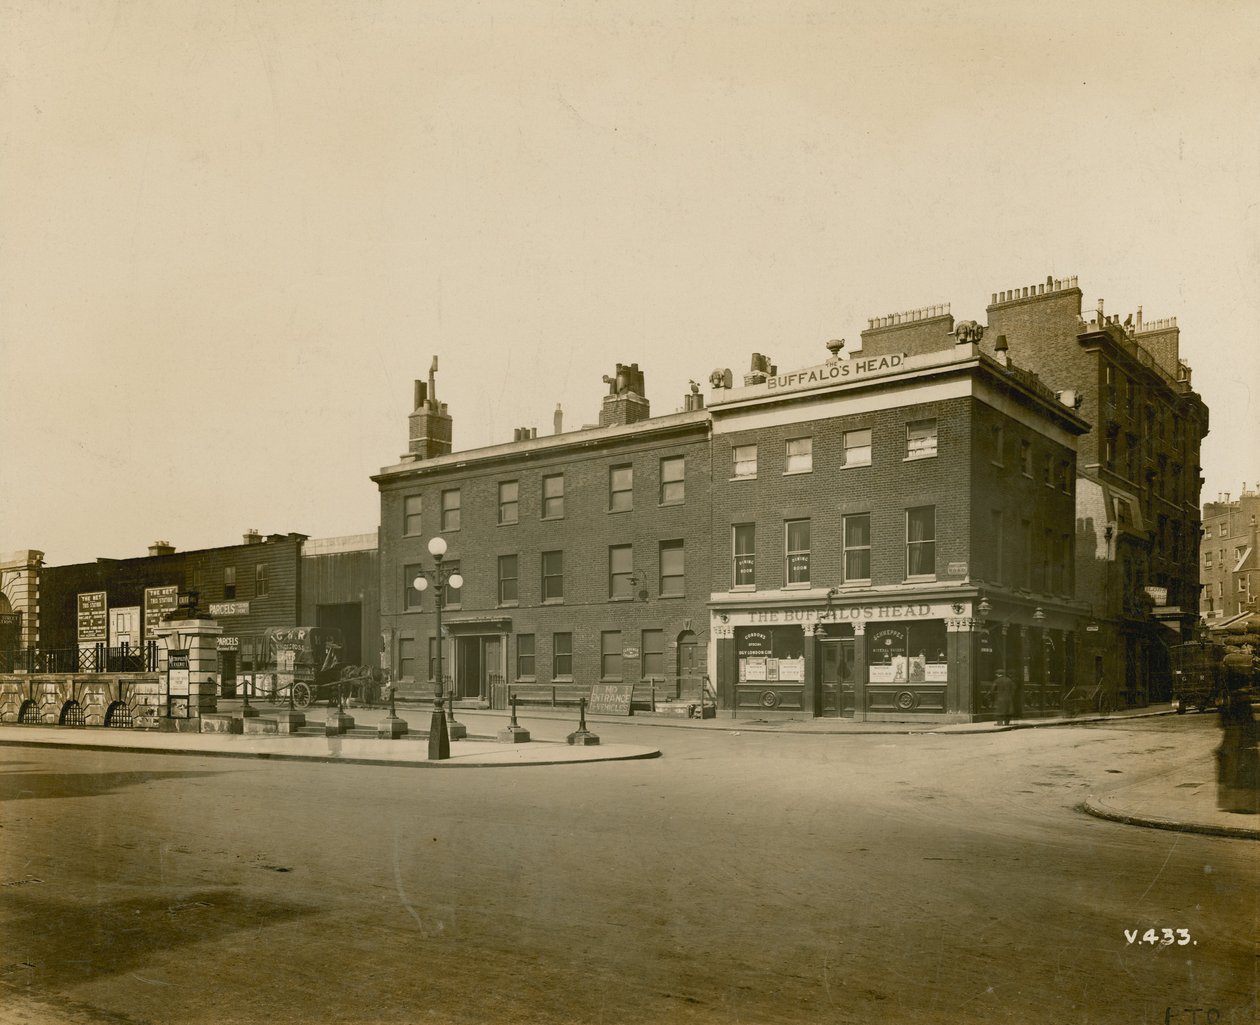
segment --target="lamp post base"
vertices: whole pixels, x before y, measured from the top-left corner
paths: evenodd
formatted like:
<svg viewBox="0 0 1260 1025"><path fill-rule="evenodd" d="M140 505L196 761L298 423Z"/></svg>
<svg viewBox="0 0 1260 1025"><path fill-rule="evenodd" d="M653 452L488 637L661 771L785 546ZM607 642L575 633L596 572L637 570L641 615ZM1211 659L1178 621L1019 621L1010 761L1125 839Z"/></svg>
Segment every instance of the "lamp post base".
<svg viewBox="0 0 1260 1025"><path fill-rule="evenodd" d="M444 710L439 706L434 709L431 722L428 740L428 759L433 760L450 759L450 742Z"/></svg>

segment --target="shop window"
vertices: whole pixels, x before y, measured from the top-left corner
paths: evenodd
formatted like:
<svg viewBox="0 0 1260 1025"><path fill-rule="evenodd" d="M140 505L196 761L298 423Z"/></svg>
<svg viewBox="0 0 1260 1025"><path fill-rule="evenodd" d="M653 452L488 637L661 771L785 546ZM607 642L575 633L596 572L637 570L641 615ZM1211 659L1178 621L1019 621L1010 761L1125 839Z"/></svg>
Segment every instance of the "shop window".
<svg viewBox="0 0 1260 1025"><path fill-rule="evenodd" d="M659 559L659 596L664 597L677 597L685 594L685 555L684 542L680 540L660 542Z"/></svg>
<svg viewBox="0 0 1260 1025"><path fill-rule="evenodd" d="M733 586L753 588L756 583L756 524L747 523L733 525Z"/></svg>
<svg viewBox="0 0 1260 1025"><path fill-rule="evenodd" d="M774 626L764 627L736 628L734 639L738 670L739 683L754 683L804 680L804 631L798 626Z"/></svg>
<svg viewBox="0 0 1260 1025"><path fill-rule="evenodd" d="M871 575L871 550L870 513L863 513L843 516L844 581L848 583L859 582L869 582Z"/></svg>
<svg viewBox="0 0 1260 1025"><path fill-rule="evenodd" d="M609 599L614 600L628 600L633 598L633 549L631 545L609 546L608 572L609 586Z"/></svg>
<svg viewBox="0 0 1260 1025"><path fill-rule="evenodd" d="M542 518L547 519L560 518L564 516L565 486L564 474L543 476L542 483L543 500L542 505Z"/></svg>
<svg viewBox="0 0 1260 1025"><path fill-rule="evenodd" d="M518 522L519 508L519 484L517 480L500 482L498 486L498 523L503 524L510 524Z"/></svg>
<svg viewBox="0 0 1260 1025"><path fill-rule="evenodd" d="M670 457L660 460L660 492L659 501L662 505L683 503L685 499L685 457Z"/></svg>
<svg viewBox="0 0 1260 1025"><path fill-rule="evenodd" d="M518 634L516 639L517 653L516 675L518 679L535 677L535 634Z"/></svg>
<svg viewBox="0 0 1260 1025"><path fill-rule="evenodd" d="M948 681L947 636L944 620L930 620L919 623L901 623L867 627L868 665L868 679L872 684L889 683L901 684L926 683L944 683Z"/></svg>
<svg viewBox="0 0 1260 1025"><path fill-rule="evenodd" d="M611 466L609 472L609 501L608 508L610 512L629 511L633 506L633 467L629 465Z"/></svg>
<svg viewBox="0 0 1260 1025"><path fill-rule="evenodd" d="M414 536L422 533L422 511L423 503L421 495L406 495L403 499L403 535L408 536Z"/></svg>
<svg viewBox="0 0 1260 1025"><path fill-rule="evenodd" d="M518 599L518 557L514 555L505 555L498 558L498 605L515 604Z"/></svg>
<svg viewBox="0 0 1260 1025"><path fill-rule="evenodd" d="M810 519L786 521L785 526L786 584L810 584Z"/></svg>
<svg viewBox="0 0 1260 1025"><path fill-rule="evenodd" d="M937 421L933 418L907 423L906 433L907 441L906 459L913 459L931 457L937 455Z"/></svg>
<svg viewBox="0 0 1260 1025"><path fill-rule="evenodd" d="M757 474L757 445L741 445L733 447L733 473L735 478L755 478Z"/></svg>
<svg viewBox="0 0 1260 1025"><path fill-rule="evenodd" d="M558 602L563 600L564 594L563 565L563 551L558 551L542 552L542 601Z"/></svg>
<svg viewBox="0 0 1260 1025"><path fill-rule="evenodd" d="M659 678L664 678L664 631L658 629L646 630L641 631L641 677L646 679L650 677Z"/></svg>
<svg viewBox="0 0 1260 1025"><path fill-rule="evenodd" d="M907 509L906 517L907 575L913 577L934 576L936 571L935 554L935 543L936 527L934 506Z"/></svg>
<svg viewBox="0 0 1260 1025"><path fill-rule="evenodd" d="M872 429L860 429L843 432L842 466L859 466L870 465L872 461Z"/></svg>
<svg viewBox="0 0 1260 1025"><path fill-rule="evenodd" d="M441 498L441 531L454 531L460 529L461 519L461 494L460 489L451 489L442 491Z"/></svg>
<svg viewBox="0 0 1260 1025"><path fill-rule="evenodd" d="M622 676L622 654L621 631L602 631L601 636L601 678L620 680Z"/></svg>
<svg viewBox="0 0 1260 1025"><path fill-rule="evenodd" d="M785 474L812 472L812 438L807 437L786 440Z"/></svg>
<svg viewBox="0 0 1260 1025"><path fill-rule="evenodd" d="M572 659L572 632L567 632L553 633L553 678L571 678L573 674Z"/></svg>

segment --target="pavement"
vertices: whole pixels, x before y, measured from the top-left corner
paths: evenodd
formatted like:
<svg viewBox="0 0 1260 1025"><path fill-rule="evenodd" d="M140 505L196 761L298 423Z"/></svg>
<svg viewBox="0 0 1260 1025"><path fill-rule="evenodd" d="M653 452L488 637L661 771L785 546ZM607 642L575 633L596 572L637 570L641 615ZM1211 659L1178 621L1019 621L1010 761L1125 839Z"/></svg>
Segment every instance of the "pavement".
<svg viewBox="0 0 1260 1025"><path fill-rule="evenodd" d="M330 761L447 769L533 766L643 759L661 756L659 748L627 743L600 743L593 746L571 745L563 738L579 728L575 709L532 706L518 710L518 721L535 737L528 743L500 743L496 735L509 721L505 712L457 707L456 717L468 730L468 738L451 742L451 758L434 762L427 758L427 729L432 709L429 703L398 703L397 715L408 722L411 733L395 740L364 736L224 734L5 725L0 731L0 745L39 745L197 755ZM1094 816L1132 825L1245 839L1260 839L1260 803L1252 813L1225 812L1217 808L1217 786L1212 773L1202 769L1215 763L1201 751L1176 766L1086 799L1081 809ZM878 734L976 735L1133 719L1174 714L1170 708L1159 706L1094 716L1017 721L1007 726L990 723L939 724L935 723L856 722L848 719L737 718L726 712L706 720L659 714L625 716L586 715L588 730L596 734L609 727L644 726L733 733L762 732L844 736ZM348 708L357 728L373 729L389 714L385 708ZM320 705L306 710L308 725L322 726L329 710ZM243 703L238 699L219 699L218 712L240 716ZM274 709L256 705L263 718Z"/></svg>

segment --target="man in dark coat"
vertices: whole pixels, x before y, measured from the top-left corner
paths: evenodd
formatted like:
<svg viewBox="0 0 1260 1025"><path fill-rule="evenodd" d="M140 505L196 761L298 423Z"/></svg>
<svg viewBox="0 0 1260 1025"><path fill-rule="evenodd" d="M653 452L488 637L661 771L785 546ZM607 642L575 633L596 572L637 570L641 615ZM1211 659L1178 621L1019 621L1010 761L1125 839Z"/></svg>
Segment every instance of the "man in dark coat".
<svg viewBox="0 0 1260 1025"><path fill-rule="evenodd" d="M997 725L1009 725L1014 711L1014 683L1004 670L999 670L994 682L994 700Z"/></svg>

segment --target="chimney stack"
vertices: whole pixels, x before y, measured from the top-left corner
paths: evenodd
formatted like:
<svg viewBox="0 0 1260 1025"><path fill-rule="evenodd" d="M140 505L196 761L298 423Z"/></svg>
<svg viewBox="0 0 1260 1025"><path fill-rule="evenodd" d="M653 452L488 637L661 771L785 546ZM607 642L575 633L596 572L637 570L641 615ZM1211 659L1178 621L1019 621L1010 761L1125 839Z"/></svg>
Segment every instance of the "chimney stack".
<svg viewBox="0 0 1260 1025"><path fill-rule="evenodd" d="M262 538L260 532L255 529L249 529L243 536L243 543L250 545L258 544L262 543Z"/></svg>
<svg viewBox="0 0 1260 1025"><path fill-rule="evenodd" d="M604 397L599 419L599 427L626 425L647 419L650 415L650 405L645 396L644 376L637 363L627 365L617 364L615 377L603 376L603 382L609 385L609 393Z"/></svg>
<svg viewBox="0 0 1260 1025"><path fill-rule="evenodd" d="M448 414L446 404L437 402L435 378L438 367L438 358L434 356L430 366L428 384L418 380L414 383L415 411L409 416L409 454L422 460L450 454L452 446L452 419Z"/></svg>
<svg viewBox="0 0 1260 1025"><path fill-rule="evenodd" d="M149 556L164 556L174 554L176 549L167 541L162 540L153 542L148 549Z"/></svg>
<svg viewBox="0 0 1260 1025"><path fill-rule="evenodd" d="M563 433L563 411L560 403L557 403L553 416L553 434L557 435Z"/></svg>

